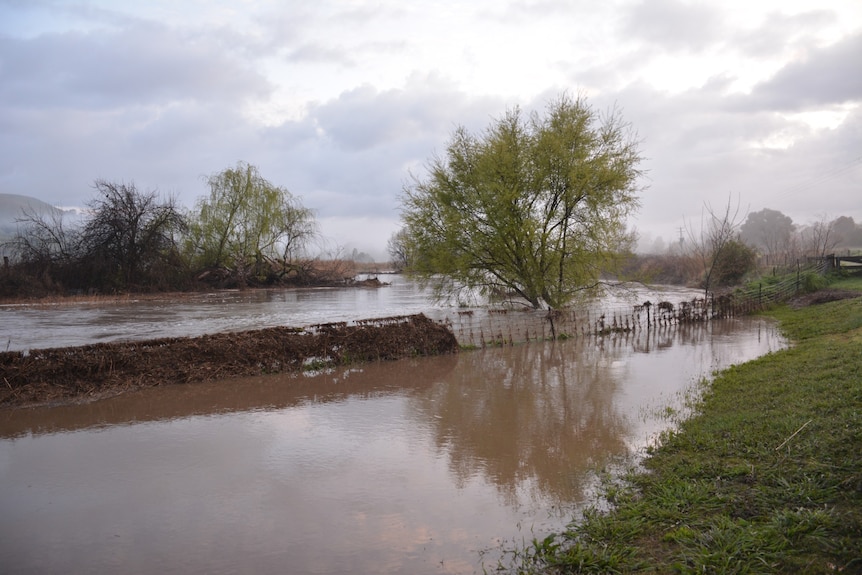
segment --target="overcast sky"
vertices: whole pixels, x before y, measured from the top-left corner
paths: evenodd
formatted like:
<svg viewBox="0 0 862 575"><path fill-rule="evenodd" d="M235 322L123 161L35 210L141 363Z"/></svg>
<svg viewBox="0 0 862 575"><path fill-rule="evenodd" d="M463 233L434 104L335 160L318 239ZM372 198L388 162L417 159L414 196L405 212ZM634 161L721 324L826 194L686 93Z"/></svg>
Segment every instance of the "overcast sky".
<svg viewBox="0 0 862 575"><path fill-rule="evenodd" d="M862 222L862 5L859 0L584 1L576 0L365 1L359 0L0 0L0 193L31 195L57 206L81 206L92 196L94 179L128 182L174 196L187 208L209 192L202 178L243 161L257 165L265 178L289 190L315 212L330 248L358 249L382 257L389 237L399 226L399 194L411 171L421 176L428 159L441 150L457 125L479 132L508 108L539 109L560 92L585 95L598 111L616 105L640 136L647 174L640 212L630 223L645 236L675 240L685 222L699 222L705 203L722 209L730 197L745 211L778 209L800 223L846 214Z"/></svg>

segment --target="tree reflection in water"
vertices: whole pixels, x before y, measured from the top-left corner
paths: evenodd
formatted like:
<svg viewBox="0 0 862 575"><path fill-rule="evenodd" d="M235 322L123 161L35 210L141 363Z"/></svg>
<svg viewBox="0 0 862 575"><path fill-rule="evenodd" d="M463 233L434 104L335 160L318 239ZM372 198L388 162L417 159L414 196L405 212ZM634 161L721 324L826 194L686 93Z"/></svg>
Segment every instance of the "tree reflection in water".
<svg viewBox="0 0 862 575"><path fill-rule="evenodd" d="M784 344L776 332L766 333L738 329L752 320L724 320L547 343L498 348L460 355L457 367L427 393L411 396L412 408L433 427L437 452L448 457L450 470L459 486L480 475L496 487L506 504L514 507L530 501L568 507L586 500L594 472L631 455L632 448L641 449L650 429L669 424L644 414L644 406L655 406L656 402L680 403L686 387L709 375L712 370L752 358Z"/></svg>
<svg viewBox="0 0 862 575"><path fill-rule="evenodd" d="M438 450L448 455L452 472L460 484L480 474L498 488L507 505L517 506L521 496L563 503L580 499L586 486L583 470L602 464L610 457L624 453L627 447L622 437L630 427L626 417L612 402L620 383L607 361L600 361L608 352L587 339L552 344L516 346L463 355L445 385L435 386L431 393L413 397L415 407L435 425L435 439Z"/></svg>

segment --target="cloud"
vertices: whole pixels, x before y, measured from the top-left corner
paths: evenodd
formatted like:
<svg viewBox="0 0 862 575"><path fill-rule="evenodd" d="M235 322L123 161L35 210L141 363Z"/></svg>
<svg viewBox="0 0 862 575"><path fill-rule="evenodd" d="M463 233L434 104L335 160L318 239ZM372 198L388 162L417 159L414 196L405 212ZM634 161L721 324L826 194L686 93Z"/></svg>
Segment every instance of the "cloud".
<svg viewBox="0 0 862 575"><path fill-rule="evenodd" d="M862 52L862 34L858 33L824 48L812 50L803 57L786 65L770 79L757 85L753 90L749 101L761 108L795 111L818 107L842 104L849 102L862 102L862 75L859 71Z"/></svg>
<svg viewBox="0 0 862 575"><path fill-rule="evenodd" d="M825 211L834 214L859 215L858 186L862 164L852 164L862 148L862 108L856 108L836 129L817 129L769 110L728 104L721 81L677 94L666 94L644 83L633 84L620 92L595 98L592 102L600 108L616 103L643 139L642 149L649 187L642 195L642 207L634 222L639 228L669 239L675 237L677 228L693 220L698 222L705 203L720 208L730 199L740 202L743 209L777 209L798 220L809 214ZM786 147L766 147L762 144L778 132L793 136Z"/></svg>
<svg viewBox="0 0 862 575"><path fill-rule="evenodd" d="M340 66L351 67L356 66L356 61L352 56L350 51L344 48L340 47L335 48L318 44L304 44L294 49L289 51L287 55L288 60L296 63L313 64L335 64Z"/></svg>
<svg viewBox="0 0 862 575"><path fill-rule="evenodd" d="M794 14L785 14L778 12L773 12L766 15L760 25L755 28L736 32L733 36L732 44L739 49L749 58L773 58L782 56L789 49L794 50L798 47L803 48L813 44L816 40L815 34L820 31L836 23L837 16L834 12L827 10L813 10Z"/></svg>
<svg viewBox="0 0 862 575"><path fill-rule="evenodd" d="M201 177L245 161L257 165L263 176L300 197L345 245L348 231L362 241L398 227L398 196L411 171L423 177L425 162L441 152L456 125L478 133L513 104L537 111L562 91L585 92L598 110L617 105L643 139L650 187L644 194L637 226L671 240L684 217L698 217L704 201L719 206L733 193L754 210L767 207L801 215L825 202L858 220L858 166L851 163L862 147L858 54L862 53L862 27L854 11L826 0L804 13L776 3L772 13L753 4L707 4L677 0L595 3L543 0L461 3L361 3L349 8L336 0L265 3L213 2L204 14L184 3L91 1L87 3L0 2L0 192L32 195L56 205L79 205L90 196L95 178L135 182L140 188L175 192L186 207L208 191ZM813 112L833 114L827 129L802 117Z"/></svg>
<svg viewBox="0 0 862 575"><path fill-rule="evenodd" d="M310 107L306 116L299 120L286 122L270 130L267 136L271 152L281 155L280 167L272 166L284 175L288 188L300 195L325 215L342 217L350 215L369 217L382 214L396 216L398 207L398 195L411 170L421 173L425 163L436 152L441 151L456 125L462 124L472 129L483 129L492 115L503 110L505 105L501 100L492 98L470 98L434 75L413 78L404 88L380 91L368 85L344 92L339 97Z"/></svg>
<svg viewBox="0 0 862 575"><path fill-rule="evenodd" d="M388 144L395 140L414 139L430 135L436 136L452 129L462 108L468 105L464 95L439 83L431 77L430 83L415 84L402 89L379 91L369 85L345 92L336 99L314 109L312 113L318 124L336 146L352 150L362 150Z"/></svg>
<svg viewBox="0 0 862 575"><path fill-rule="evenodd" d="M72 32L42 35L32 39L0 38L0 67L3 71L4 82L0 82L0 103L21 108L92 108L158 105L183 100L209 101L216 99L239 103L250 97L265 97L271 89L270 83L253 68L231 57L213 41L202 37L184 36L161 26L141 24L121 31L101 31L97 33Z"/></svg>
<svg viewBox="0 0 862 575"><path fill-rule="evenodd" d="M710 5L699 3L687 3L675 0L645 0L631 7L623 19L621 36L642 41L657 48L672 50L684 49L696 51L702 50L721 38L724 32L722 14Z"/></svg>

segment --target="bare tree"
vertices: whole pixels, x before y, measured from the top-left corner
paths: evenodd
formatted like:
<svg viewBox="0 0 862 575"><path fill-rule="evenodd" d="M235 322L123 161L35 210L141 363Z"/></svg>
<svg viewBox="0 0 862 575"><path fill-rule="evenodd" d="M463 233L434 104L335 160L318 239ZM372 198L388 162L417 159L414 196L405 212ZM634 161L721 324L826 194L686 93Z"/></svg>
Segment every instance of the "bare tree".
<svg viewBox="0 0 862 575"><path fill-rule="evenodd" d="M701 218L701 223L699 231L694 230L690 223L685 225L689 239L690 250L702 268L702 282L705 294L708 295L713 288L720 283L722 272L728 265L727 258L738 250L739 236L739 228L741 220L739 200L733 207L730 197L722 212L714 210L711 205L705 203Z"/></svg>
<svg viewBox="0 0 862 575"><path fill-rule="evenodd" d="M9 249L18 261L46 269L54 265L71 261L77 254L78 248L79 234L77 230L67 228L64 224L62 211L54 210L48 213L39 212L33 209L24 208L20 216L15 219L18 229L17 234L3 246Z"/></svg>
<svg viewBox="0 0 862 575"><path fill-rule="evenodd" d="M185 231L186 221L171 198L160 203L157 191L139 192L134 184L119 184L98 179L94 184L99 195L88 204L91 212L82 232L82 241L85 263L101 284L108 284L102 287L125 287L148 282L154 278L145 278L145 272L165 258L178 253L177 234Z"/></svg>
<svg viewBox="0 0 862 575"><path fill-rule="evenodd" d="M804 253L809 256L818 257L823 257L834 250L838 242L837 234L834 233L834 222L830 222L824 213L820 219L801 231L801 240L803 247Z"/></svg>

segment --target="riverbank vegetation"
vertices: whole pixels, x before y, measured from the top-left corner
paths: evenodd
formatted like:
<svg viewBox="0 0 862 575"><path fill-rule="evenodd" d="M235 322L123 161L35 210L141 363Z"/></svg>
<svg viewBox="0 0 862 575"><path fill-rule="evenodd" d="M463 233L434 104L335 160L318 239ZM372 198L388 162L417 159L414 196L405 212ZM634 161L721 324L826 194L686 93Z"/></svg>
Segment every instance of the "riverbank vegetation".
<svg viewBox="0 0 862 575"><path fill-rule="evenodd" d="M0 244L4 262L0 272L0 298L38 298L47 296L187 291L202 288L230 288L345 284L356 274L352 261L330 252L329 257L310 256L309 246L319 238L314 214L286 190L264 179L255 166L243 162L207 178L211 194L199 200L193 211L180 208L171 197L162 197L156 190L139 190L135 184L98 180L94 183L94 195L83 212L76 214L54 209L40 211L25 207L16 219L16 234Z"/></svg>
<svg viewBox="0 0 862 575"><path fill-rule="evenodd" d="M516 553L516 573L862 573L862 327L862 296L815 305L777 307L766 314L777 319L793 346L719 373L696 406L694 415L664 435L639 468L617 481L609 481L603 490L611 512L590 509L564 533L541 540ZM837 280L831 287L862 293L862 276Z"/></svg>
<svg viewBox="0 0 862 575"><path fill-rule="evenodd" d="M744 223L738 208L729 201L722 210L715 210L706 204L699 229L689 226L680 229L679 241L667 246L661 238L650 244L650 236L640 238L636 252L627 254L618 278L654 284L684 285L720 292L742 284L755 282L767 284L782 281L783 277L814 267L827 261L835 262L834 256L862 256L862 228L851 217L841 216L829 221L824 215L820 220L806 224L796 224L781 212L769 209L748 213Z"/></svg>

